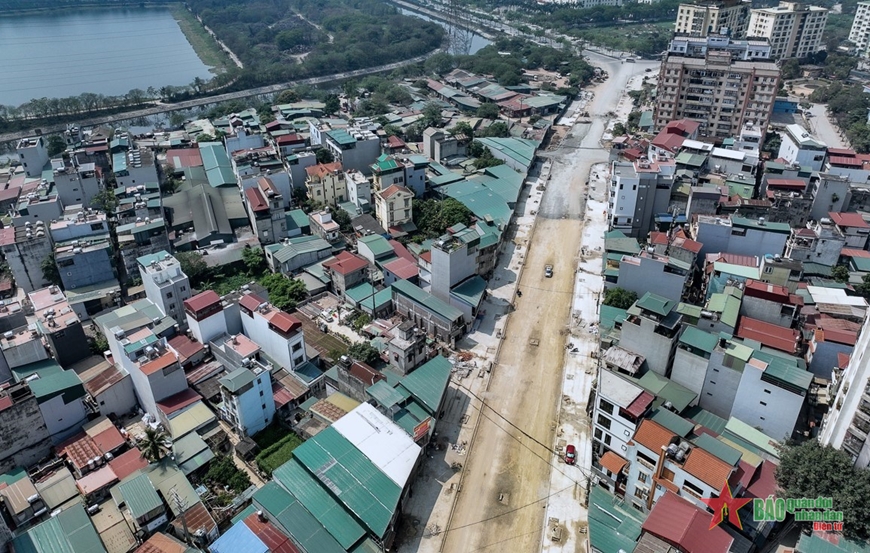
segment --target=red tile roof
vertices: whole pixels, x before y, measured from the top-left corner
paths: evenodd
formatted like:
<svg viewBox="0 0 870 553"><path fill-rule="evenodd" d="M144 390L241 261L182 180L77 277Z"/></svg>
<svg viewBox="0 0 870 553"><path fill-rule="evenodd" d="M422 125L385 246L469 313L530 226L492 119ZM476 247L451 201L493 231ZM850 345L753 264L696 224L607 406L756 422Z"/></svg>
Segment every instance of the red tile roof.
<svg viewBox="0 0 870 553"><path fill-rule="evenodd" d="M252 187L245 190L245 195L247 203L251 210L255 212L264 211L268 211L269 207L260 189L256 187Z"/></svg>
<svg viewBox="0 0 870 553"><path fill-rule="evenodd" d="M168 417L190 405L191 405L203 399L197 392L190 388L185 389L185 390L156 403L157 407Z"/></svg>
<svg viewBox="0 0 870 553"><path fill-rule="evenodd" d="M261 304L266 301L255 294L246 294L241 298L239 302L240 306L250 311L255 312Z"/></svg>
<svg viewBox="0 0 870 553"><path fill-rule="evenodd" d="M601 466L615 475L620 473L627 463L627 461L612 451L608 451L600 458L599 462Z"/></svg>
<svg viewBox="0 0 870 553"><path fill-rule="evenodd" d="M644 419L638 428L632 440L642 445L657 455L663 446L667 446L676 435L668 429L649 419Z"/></svg>
<svg viewBox="0 0 870 553"><path fill-rule="evenodd" d="M191 167L198 167L203 165L201 154L198 148L189 148L185 149L170 149L166 154L167 161L171 162L175 168L180 169Z"/></svg>
<svg viewBox="0 0 870 553"><path fill-rule="evenodd" d="M380 381L386 379L383 375L367 365L360 362L354 361L349 369L349 373L356 378L362 381L367 387L371 386Z"/></svg>
<svg viewBox="0 0 870 553"><path fill-rule="evenodd" d="M290 334L301 328L302 324L297 318L283 311L276 311L271 311L271 315L268 319L269 323L285 334Z"/></svg>
<svg viewBox="0 0 870 553"><path fill-rule="evenodd" d="M84 387L91 396L95 397L101 394L126 377L127 376L112 364L108 365L98 374L84 383Z"/></svg>
<svg viewBox="0 0 870 553"><path fill-rule="evenodd" d="M829 156L829 163L833 166L846 166L854 168L863 166L863 161L855 157L841 156Z"/></svg>
<svg viewBox="0 0 870 553"><path fill-rule="evenodd" d="M196 341L185 335L177 335L168 342L169 346L173 348L184 361L204 350L204 346L201 342Z"/></svg>
<svg viewBox="0 0 870 553"><path fill-rule="evenodd" d="M111 426L107 426L105 430L91 436L92 439L97 446L104 454L112 452L121 447L125 444L125 440L118 429L112 424Z"/></svg>
<svg viewBox="0 0 870 553"><path fill-rule="evenodd" d="M188 299L183 302L186 309L188 309L193 312L198 312L204 310L204 309L220 302L220 296L212 290L207 290Z"/></svg>
<svg viewBox="0 0 870 553"><path fill-rule="evenodd" d="M642 529L683 550L687 553L728 553L733 542L733 538L724 530L720 527L710 528L710 514L672 493L666 492L656 503L642 526Z"/></svg>
<svg viewBox="0 0 870 553"><path fill-rule="evenodd" d="M134 472L149 465L140 451L134 448L116 457L108 463L120 481Z"/></svg>
<svg viewBox="0 0 870 553"><path fill-rule="evenodd" d="M300 553L293 543L280 531L275 528L268 520L261 520L255 512L244 519L244 523L266 546L271 553Z"/></svg>
<svg viewBox="0 0 870 553"><path fill-rule="evenodd" d="M870 227L860 214L856 213L844 213L830 212L829 216L837 225L842 227L863 228L870 228Z"/></svg>
<svg viewBox="0 0 870 553"><path fill-rule="evenodd" d="M133 553L185 553L187 546L181 542L163 533L157 533L153 535L138 548Z"/></svg>
<svg viewBox="0 0 870 553"><path fill-rule="evenodd" d="M794 354L796 350L800 335L799 331L744 316L740 320L736 335L741 338L755 340L762 344L787 353Z"/></svg>
<svg viewBox="0 0 870 553"><path fill-rule="evenodd" d="M652 145L670 152L675 153L682 145L686 138L696 132L699 127L699 123L689 120L683 120L673 121L667 124L652 141Z"/></svg>
<svg viewBox="0 0 870 553"><path fill-rule="evenodd" d="M293 395L284 387L278 382L275 382L273 386L273 399L275 404L275 408L279 409L283 407L289 403L294 399Z"/></svg>
<svg viewBox="0 0 870 553"><path fill-rule="evenodd" d="M418 268L415 262L402 258L398 258L384 265L383 268L392 273L399 279L406 280L414 277L418 275Z"/></svg>
<svg viewBox="0 0 870 553"><path fill-rule="evenodd" d="M304 144L305 139L297 134L289 134L287 135L283 135L277 138L276 143L279 146L299 144Z"/></svg>
<svg viewBox="0 0 870 553"><path fill-rule="evenodd" d="M339 161L327 164L317 164L312 166L306 167L306 171L309 177L314 177L321 179L326 176L333 173L342 171L342 165Z"/></svg>
<svg viewBox="0 0 870 553"><path fill-rule="evenodd" d="M758 267L758 260L757 256L741 255L722 252L720 253L713 253L707 254L706 261L707 263L720 262L749 267Z"/></svg>
<svg viewBox="0 0 870 553"><path fill-rule="evenodd" d="M803 190L807 187L807 183L799 179L779 178L767 178L767 184L768 188L772 188L796 190Z"/></svg>
<svg viewBox="0 0 870 553"><path fill-rule="evenodd" d="M686 472L718 491L726 481L730 475L733 467L705 450L695 446L689 453L683 467Z"/></svg>
<svg viewBox="0 0 870 553"><path fill-rule="evenodd" d="M171 351L167 351L166 353L140 366L141 372L146 375L150 375L156 372L167 368L177 361L175 354Z"/></svg>
<svg viewBox="0 0 870 553"><path fill-rule="evenodd" d="M15 231L14 226L8 226L0 229L0 245L4 246L6 245L10 245L15 243Z"/></svg>
<svg viewBox="0 0 870 553"><path fill-rule="evenodd" d="M624 410L635 417L640 417L646 410L656 397L647 391L644 391L634 399Z"/></svg>
<svg viewBox="0 0 870 553"><path fill-rule="evenodd" d="M88 462L96 458L101 458L103 453L92 438L85 433L81 432L58 445L56 449L59 457L67 457L69 461L75 468L80 470L88 466Z"/></svg>
<svg viewBox="0 0 870 553"><path fill-rule="evenodd" d="M407 144L402 139L394 135L387 138L387 143L390 148L404 148Z"/></svg>
<svg viewBox="0 0 870 553"><path fill-rule="evenodd" d="M854 157L857 155L855 151L850 149L842 148L828 148L827 151L829 155L833 155L850 157Z"/></svg>
<svg viewBox="0 0 870 553"><path fill-rule="evenodd" d="M422 253L421 253L419 257L424 261L431 264L432 261L431 256L431 250L428 250Z"/></svg>
<svg viewBox="0 0 870 553"><path fill-rule="evenodd" d="M752 480L746 490L745 496L756 498L766 498L774 494L777 489L777 485L775 475L776 465L768 460L763 460L761 464L756 470Z"/></svg>
<svg viewBox="0 0 870 553"><path fill-rule="evenodd" d="M337 273L345 276L352 273L363 269L368 266L368 261L364 258L346 251L342 251L332 259L323 262L322 266Z"/></svg>
<svg viewBox="0 0 870 553"><path fill-rule="evenodd" d="M387 199L398 193L403 193L407 195L413 195L413 193L407 188L401 185L393 184L380 192L380 196L385 199Z"/></svg>
<svg viewBox="0 0 870 553"><path fill-rule="evenodd" d="M389 240L388 242L393 248L394 252L397 256L401 258L408 259L409 261L416 262L416 260L413 255L404 245L399 242L395 240ZM867 253L870 254L870 252Z"/></svg>

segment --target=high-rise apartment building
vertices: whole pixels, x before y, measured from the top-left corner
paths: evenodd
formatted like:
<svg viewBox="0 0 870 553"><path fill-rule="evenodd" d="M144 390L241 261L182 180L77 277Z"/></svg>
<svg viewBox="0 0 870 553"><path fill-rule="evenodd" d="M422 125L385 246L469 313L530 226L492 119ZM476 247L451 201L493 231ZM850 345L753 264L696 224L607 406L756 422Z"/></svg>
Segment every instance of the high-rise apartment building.
<svg viewBox="0 0 870 553"><path fill-rule="evenodd" d="M870 45L870 2L858 2L857 9L850 32L848 39L850 42L854 43L857 49L862 55L866 56Z"/></svg>
<svg viewBox="0 0 870 553"><path fill-rule="evenodd" d="M752 9L746 36L753 38L767 38L771 46L771 59L804 58L819 51L828 13L828 9L791 2L781 2L775 7Z"/></svg>
<svg viewBox="0 0 870 553"><path fill-rule="evenodd" d="M680 4L675 25L675 34L680 35L704 36L721 34L737 38L744 36L748 25L751 2L746 2L742 0L702 0L697 2Z"/></svg>
<svg viewBox="0 0 870 553"><path fill-rule="evenodd" d="M659 90L655 110L655 128L658 132L671 121L684 118L700 122L699 136L713 138L729 138L738 136L746 126L766 131L780 79L780 69L768 58L769 48L763 41L734 41L727 38L710 36L702 38L679 37L673 41L661 68L659 79Z"/></svg>

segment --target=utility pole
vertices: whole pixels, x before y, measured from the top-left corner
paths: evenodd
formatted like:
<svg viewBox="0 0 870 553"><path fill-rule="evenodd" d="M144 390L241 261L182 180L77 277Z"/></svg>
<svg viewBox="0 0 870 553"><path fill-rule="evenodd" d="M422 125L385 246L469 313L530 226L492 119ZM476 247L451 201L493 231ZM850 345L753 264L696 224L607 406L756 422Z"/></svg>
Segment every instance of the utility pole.
<svg viewBox="0 0 870 553"><path fill-rule="evenodd" d="M178 495L177 490L173 487L170 493L173 501L179 511L185 538L185 543L189 544L191 543L190 536L186 520L186 514L187 502Z"/></svg>

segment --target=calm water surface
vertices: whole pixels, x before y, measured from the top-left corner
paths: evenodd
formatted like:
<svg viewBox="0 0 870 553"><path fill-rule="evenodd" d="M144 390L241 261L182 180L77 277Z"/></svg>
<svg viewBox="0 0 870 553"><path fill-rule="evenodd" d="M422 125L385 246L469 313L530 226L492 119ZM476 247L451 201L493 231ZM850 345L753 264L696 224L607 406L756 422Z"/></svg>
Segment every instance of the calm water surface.
<svg viewBox="0 0 870 553"><path fill-rule="evenodd" d="M109 95L121 95L132 89L190 84L196 77L210 79L209 67L203 65L167 8L109 8L0 18L0 52L2 57L3 77L0 81L0 105L19 105L34 98L75 96L87 92Z"/></svg>
<svg viewBox="0 0 870 553"><path fill-rule="evenodd" d="M443 21L431 18L424 14L419 12L399 7L396 8L401 14L415 17L438 24L444 28L449 30L449 25ZM491 41L487 40L476 33L472 33L469 51L467 54L473 54L485 47L491 44ZM460 53L465 55L465 52Z"/></svg>

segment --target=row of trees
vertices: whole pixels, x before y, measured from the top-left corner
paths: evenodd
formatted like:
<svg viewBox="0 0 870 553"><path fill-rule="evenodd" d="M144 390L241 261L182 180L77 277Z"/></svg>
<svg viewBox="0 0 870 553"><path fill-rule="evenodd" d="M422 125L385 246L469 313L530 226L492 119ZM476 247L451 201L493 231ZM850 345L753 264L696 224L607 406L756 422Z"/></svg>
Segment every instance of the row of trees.
<svg viewBox="0 0 870 553"><path fill-rule="evenodd" d="M862 84L851 84L835 81L829 85L815 90L810 97L811 102L827 103L830 111L840 128L844 130L849 141L853 148L862 153L870 152L870 127L867 123L867 115L870 108L870 96L864 94Z"/></svg>

